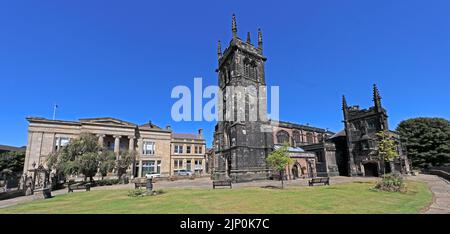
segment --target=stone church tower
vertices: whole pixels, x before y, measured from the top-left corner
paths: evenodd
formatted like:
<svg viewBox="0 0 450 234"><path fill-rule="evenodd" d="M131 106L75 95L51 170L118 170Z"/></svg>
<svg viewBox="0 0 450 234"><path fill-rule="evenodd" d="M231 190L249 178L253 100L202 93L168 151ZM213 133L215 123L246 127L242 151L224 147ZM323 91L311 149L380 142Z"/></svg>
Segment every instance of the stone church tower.
<svg viewBox="0 0 450 234"><path fill-rule="evenodd" d="M213 177L217 179L230 179L235 182L241 182L267 178L269 171L266 164L266 158L273 149L273 140L272 131L267 116L267 99L264 66L266 59L263 55L262 43L262 33L258 29L257 46L252 45L249 32L245 41L238 37L236 19L233 14L232 23L232 38L228 46L222 54L220 40L218 44L218 70L218 81L220 92L218 113L219 120L215 128L214 139L214 145L215 153L218 158L218 166Z"/></svg>
<svg viewBox="0 0 450 234"><path fill-rule="evenodd" d="M386 110L382 107L380 94L376 85L373 85L373 106L367 109L362 109L358 106L348 106L344 95L342 106L344 118L345 133L348 149L348 176L377 176L381 175L385 172L391 172L395 170L405 173L409 172L408 166L407 157L402 147L398 136L395 132L389 131L388 120L388 116ZM376 155L377 140L376 133L381 131L387 131L390 135L399 144L398 151L400 157L394 162L388 164L381 158Z"/></svg>

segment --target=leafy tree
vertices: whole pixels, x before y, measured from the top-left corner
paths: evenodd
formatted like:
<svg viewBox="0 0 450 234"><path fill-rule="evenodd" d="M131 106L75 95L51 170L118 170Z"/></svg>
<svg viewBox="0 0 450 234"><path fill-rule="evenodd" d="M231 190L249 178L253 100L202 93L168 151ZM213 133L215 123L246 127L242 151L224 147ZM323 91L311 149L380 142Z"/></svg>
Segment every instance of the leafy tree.
<svg viewBox="0 0 450 234"><path fill-rule="evenodd" d="M388 132L384 131L381 131L376 134L378 139L377 146L377 155L383 159L385 161L390 162L394 160L395 158L399 156L398 152L397 151L397 143L390 136Z"/></svg>
<svg viewBox="0 0 450 234"><path fill-rule="evenodd" d="M401 122L397 128L398 131L406 147L408 155L411 160L414 167L423 168L437 166L450 166L450 121L442 118L416 118L410 119Z"/></svg>
<svg viewBox="0 0 450 234"><path fill-rule="evenodd" d="M0 155L0 171L7 169L15 173L22 172L23 170L25 158L25 152L6 152L1 154Z"/></svg>
<svg viewBox="0 0 450 234"><path fill-rule="evenodd" d="M79 138L73 140L69 144L59 151L55 153L49 155L47 159L47 164L49 168L56 169L57 173L61 173L65 175L70 175L76 173L81 173L85 176L85 180L94 176L97 170L99 163L99 153L101 148L98 144L98 139L94 135L86 133L82 133Z"/></svg>
<svg viewBox="0 0 450 234"><path fill-rule="evenodd" d="M93 182L93 178L97 172L97 171L99 164L99 153L95 152L88 152L81 155L77 156L74 162L74 168L75 166L77 172L83 174L85 177L85 181L88 177Z"/></svg>
<svg viewBox="0 0 450 234"><path fill-rule="evenodd" d="M122 175L126 174L129 167L135 160L136 158L136 151L124 151L124 152L120 154L119 160L117 160L115 169L119 178L121 178Z"/></svg>
<svg viewBox="0 0 450 234"><path fill-rule="evenodd" d="M278 171L281 179L282 188L284 188L284 173L286 169L287 166L291 163L292 163L292 159L290 157L288 151L288 147L290 147L286 144L283 145L283 146L279 148L274 151L268 156L266 160L269 165L277 171Z"/></svg>
<svg viewBox="0 0 450 234"><path fill-rule="evenodd" d="M114 170L116 163L116 157L114 153L110 151L105 151L100 154L99 163L99 172L102 176L102 178Z"/></svg>

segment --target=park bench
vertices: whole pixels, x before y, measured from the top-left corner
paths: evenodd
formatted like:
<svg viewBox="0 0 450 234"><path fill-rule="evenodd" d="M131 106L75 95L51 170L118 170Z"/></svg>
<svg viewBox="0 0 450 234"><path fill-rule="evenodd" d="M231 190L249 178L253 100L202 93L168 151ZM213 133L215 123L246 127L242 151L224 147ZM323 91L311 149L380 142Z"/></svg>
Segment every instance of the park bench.
<svg viewBox="0 0 450 234"><path fill-rule="evenodd" d="M74 191L75 190L83 190L90 191L91 185L90 183L80 184L82 183L77 183L75 184L69 184L68 187L68 193L70 193Z"/></svg>
<svg viewBox="0 0 450 234"><path fill-rule="evenodd" d="M132 181L134 184L135 189L146 188L147 180L146 178L136 178Z"/></svg>
<svg viewBox="0 0 450 234"><path fill-rule="evenodd" d="M328 177L324 177L326 178L312 178L309 182L309 186L314 186L316 184L330 185L329 180L330 178Z"/></svg>
<svg viewBox="0 0 450 234"><path fill-rule="evenodd" d="M213 189L215 189L217 187L229 187L230 189L232 188L232 184L230 180L227 180L223 181L213 181Z"/></svg>
<svg viewBox="0 0 450 234"><path fill-rule="evenodd" d="M135 186L135 189L146 188L146 184L148 183L145 182L134 182Z"/></svg>

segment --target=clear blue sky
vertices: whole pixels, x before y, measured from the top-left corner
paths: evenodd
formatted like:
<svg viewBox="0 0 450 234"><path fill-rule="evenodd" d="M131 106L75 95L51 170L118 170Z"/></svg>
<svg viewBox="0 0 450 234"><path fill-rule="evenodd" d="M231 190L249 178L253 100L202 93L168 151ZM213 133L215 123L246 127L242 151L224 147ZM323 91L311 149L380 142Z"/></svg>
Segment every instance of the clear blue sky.
<svg viewBox="0 0 450 234"><path fill-rule="evenodd" d="M349 103L368 107L372 100L372 84L377 82L393 129L403 119L420 116L450 117L450 0L421 1L407 0L362 1L358 0L278 1L238 1L234 0L210 1L114 1L110 0L80 1L28 1L17 0L0 2L0 144L26 145L27 127L26 116L52 117L53 103L59 104L57 119L74 120L79 118L110 116L137 123L152 121L162 127L170 123L176 132L194 132L204 127L209 146L215 123L204 122L176 123L171 120L170 111L175 100L170 98L171 89L177 85L193 86L193 77L202 76L206 85L216 84L216 43L219 39L227 44L231 37L231 16L233 12L237 15L238 33L243 39L249 30L255 40L258 26L262 28L264 36L264 50L268 60L266 64L266 78L269 85L279 85L281 94L281 119L338 131L342 128L341 95L345 94Z"/></svg>

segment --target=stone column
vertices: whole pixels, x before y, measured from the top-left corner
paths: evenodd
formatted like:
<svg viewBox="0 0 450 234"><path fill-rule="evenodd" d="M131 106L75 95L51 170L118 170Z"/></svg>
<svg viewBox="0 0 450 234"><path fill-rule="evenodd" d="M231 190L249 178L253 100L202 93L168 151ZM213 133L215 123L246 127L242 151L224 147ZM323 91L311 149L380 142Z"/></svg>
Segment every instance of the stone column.
<svg viewBox="0 0 450 234"><path fill-rule="evenodd" d="M130 152L134 150L135 149L134 145L135 141L135 137L134 136L130 136L129 139L129 150Z"/></svg>
<svg viewBox="0 0 450 234"><path fill-rule="evenodd" d="M115 140L114 147L114 152L116 155L116 160L120 159L119 158L120 150L120 140L121 136L116 135L114 136Z"/></svg>
<svg viewBox="0 0 450 234"><path fill-rule="evenodd" d="M143 139L138 139L137 147L137 151L138 155L141 155L143 151Z"/></svg>
<svg viewBox="0 0 450 234"><path fill-rule="evenodd" d="M98 144L101 145L99 146L103 148L104 146L104 139L105 135L104 134L100 134L96 136L98 136Z"/></svg>
<svg viewBox="0 0 450 234"><path fill-rule="evenodd" d="M142 162L143 161L139 160L139 166L138 173L138 177L142 177Z"/></svg>
<svg viewBox="0 0 450 234"><path fill-rule="evenodd" d="M202 173L200 174L205 174L206 172L206 158L204 159L202 159Z"/></svg>

